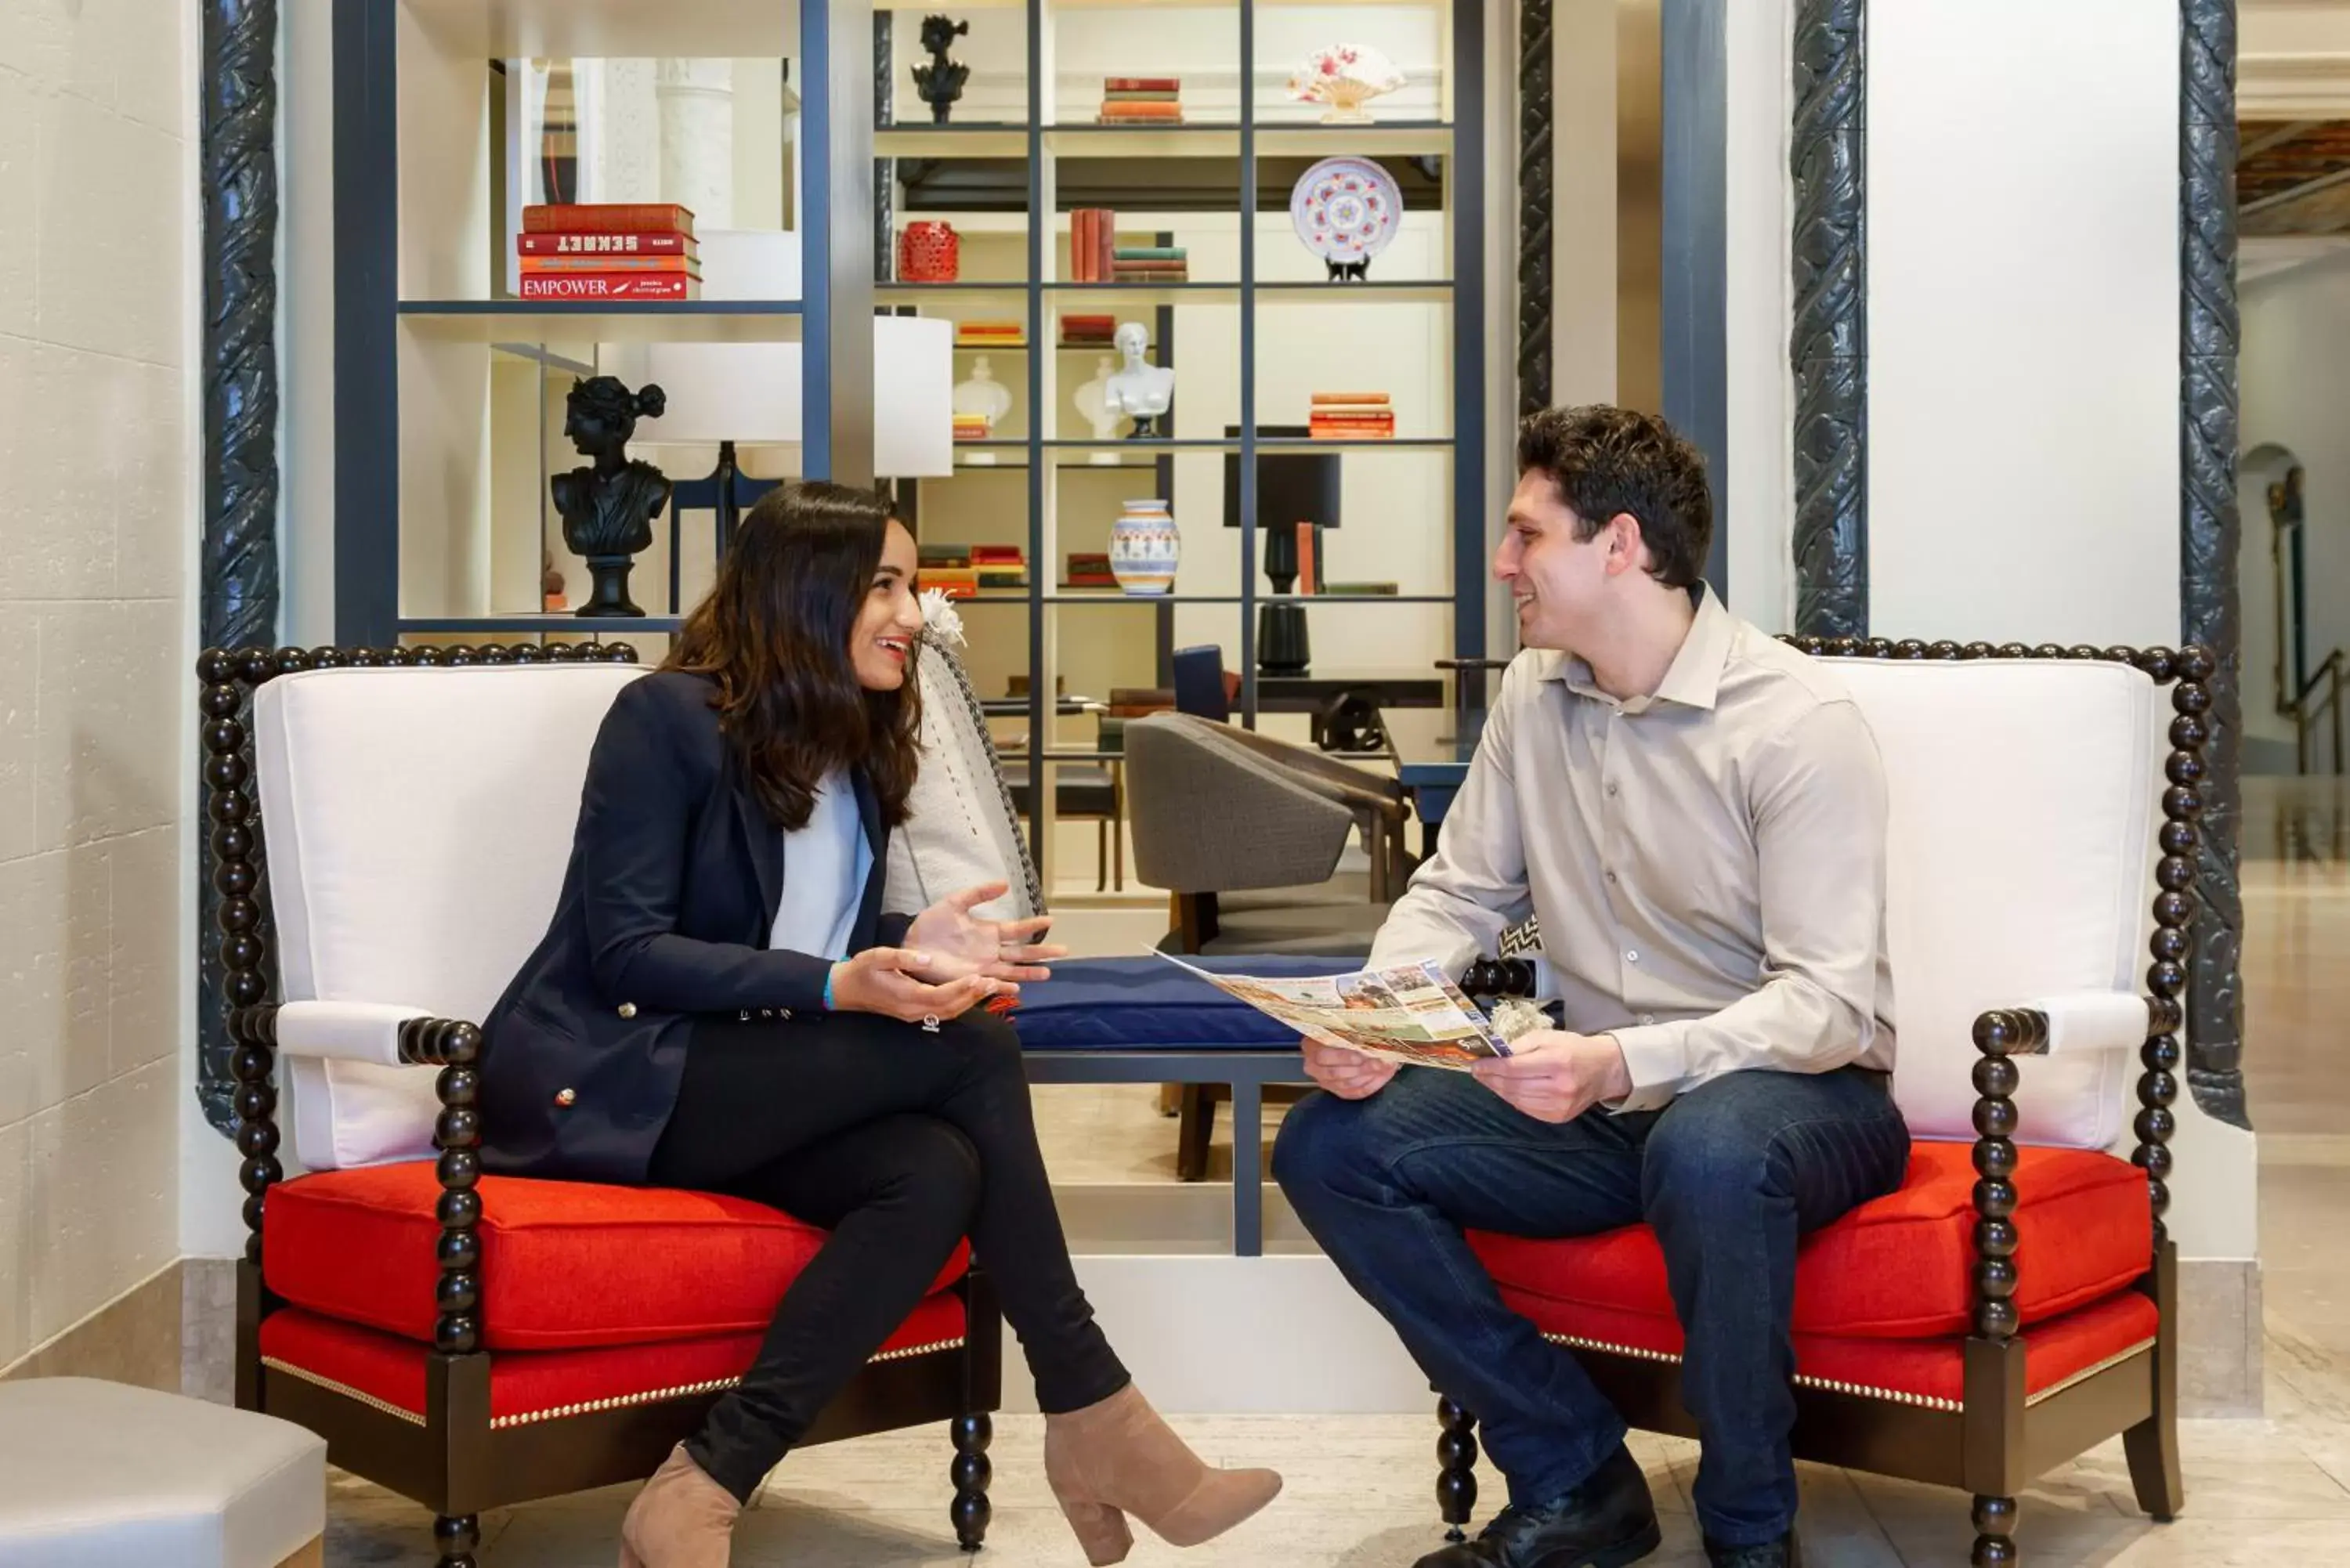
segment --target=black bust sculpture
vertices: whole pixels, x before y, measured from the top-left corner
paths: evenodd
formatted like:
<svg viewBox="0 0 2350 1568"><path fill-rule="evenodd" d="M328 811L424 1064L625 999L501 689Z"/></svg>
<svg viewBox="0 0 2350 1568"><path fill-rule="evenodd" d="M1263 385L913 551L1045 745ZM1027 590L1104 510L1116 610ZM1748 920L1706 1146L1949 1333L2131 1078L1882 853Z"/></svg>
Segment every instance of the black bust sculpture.
<svg viewBox="0 0 2350 1568"><path fill-rule="evenodd" d="M593 585L587 602L572 613L584 617L640 617L644 612L630 599L627 587L634 556L653 543L652 519L668 504L671 485L661 471L646 462L627 459L624 450L639 417L658 418L666 407L665 393L653 384L633 393L616 377L598 376L576 383L567 395L565 433L593 463L555 475L549 487L562 521L566 547L586 559Z"/></svg>
<svg viewBox="0 0 2350 1568"><path fill-rule="evenodd" d="M930 64L913 66L912 72L919 98L931 106L934 123L948 124L951 105L959 99L972 67L948 59L947 52L954 38L969 32L969 21L956 22L943 15L931 15L924 19L920 36L922 47L932 57Z"/></svg>

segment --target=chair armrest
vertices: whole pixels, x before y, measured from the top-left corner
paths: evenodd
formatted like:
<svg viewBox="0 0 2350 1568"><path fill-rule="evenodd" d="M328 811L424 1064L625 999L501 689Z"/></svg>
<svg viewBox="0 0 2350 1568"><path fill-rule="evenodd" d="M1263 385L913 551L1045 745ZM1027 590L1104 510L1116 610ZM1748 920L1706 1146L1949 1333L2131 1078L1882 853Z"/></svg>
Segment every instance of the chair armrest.
<svg viewBox="0 0 2350 1568"><path fill-rule="evenodd" d="M2117 992L2081 992L2043 998L2014 1008L1984 1014L1976 1026L1976 1039L1980 1048L1988 1022L1996 1018L2014 1021L2003 1026L2012 1035L2002 1054L2010 1055L2076 1054L2095 1051L2139 1049L2149 1036L2153 1012L2146 997Z"/></svg>
<svg viewBox="0 0 2350 1568"><path fill-rule="evenodd" d="M454 1034L474 1025L441 1018L431 1010L404 1004L348 1002L306 1001L285 1003L277 1009L275 1026L276 1049L281 1053L321 1059L352 1061L385 1066L447 1065L464 1054Z"/></svg>

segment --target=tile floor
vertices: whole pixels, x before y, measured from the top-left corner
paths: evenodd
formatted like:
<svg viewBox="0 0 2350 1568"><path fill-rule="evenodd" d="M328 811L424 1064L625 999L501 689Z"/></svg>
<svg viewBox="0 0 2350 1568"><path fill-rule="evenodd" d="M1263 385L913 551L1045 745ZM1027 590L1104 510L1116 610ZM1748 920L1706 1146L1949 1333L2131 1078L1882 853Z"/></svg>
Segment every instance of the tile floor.
<svg viewBox="0 0 2350 1568"><path fill-rule="evenodd" d="M2043 1479L2025 1497L2018 1539L2027 1561L2040 1564L2276 1568L2350 1562L2350 1260L2333 1243L2350 1202L2350 1078L2337 1066L2338 1023L2350 1002L2350 790L2252 779L2247 787L2244 962L2251 1110L2260 1137L2267 1376L2264 1418L2186 1424L2187 1511L2171 1526L2154 1526L2137 1512L2117 1441ZM1181 1554L1146 1540L1131 1562L1284 1568L1403 1568L1440 1542L1431 1501L1434 1424L1421 1417L1207 1417L1175 1423L1215 1461L1277 1465L1288 1477L1286 1493L1263 1517L1210 1547ZM874 1568L962 1563L944 1519L946 1447L941 1433L872 1438L793 1455L740 1527L733 1561L743 1568ZM1816 1568L1939 1568L1965 1563L1971 1534L1960 1494L1817 1466L1802 1471L1807 1561ZM1050 1091L1043 1116L1055 1172L1088 1181L1163 1181L1171 1176L1173 1135L1143 1090ZM990 1551L978 1561L1003 1568L1071 1568L1084 1562L1043 1487L1036 1417L999 1419ZM633 1489L619 1487L484 1516L484 1568L568 1568L612 1562L616 1525ZM328 1563L430 1568L429 1521L410 1502L338 1474L330 1510ZM1704 1562L1687 1504L1695 1445L1639 1435L1634 1441L1667 1521L1660 1568Z"/></svg>

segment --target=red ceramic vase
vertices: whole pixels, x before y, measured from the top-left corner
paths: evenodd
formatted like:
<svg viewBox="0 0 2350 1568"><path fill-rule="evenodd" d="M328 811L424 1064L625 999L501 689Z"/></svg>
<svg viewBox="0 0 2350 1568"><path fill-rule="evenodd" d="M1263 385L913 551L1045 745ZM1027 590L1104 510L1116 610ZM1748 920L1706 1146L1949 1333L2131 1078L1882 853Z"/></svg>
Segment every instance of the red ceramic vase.
<svg viewBox="0 0 2350 1568"><path fill-rule="evenodd" d="M949 223L932 220L909 222L899 238L899 274L900 281L911 283L950 283L959 278L959 236Z"/></svg>

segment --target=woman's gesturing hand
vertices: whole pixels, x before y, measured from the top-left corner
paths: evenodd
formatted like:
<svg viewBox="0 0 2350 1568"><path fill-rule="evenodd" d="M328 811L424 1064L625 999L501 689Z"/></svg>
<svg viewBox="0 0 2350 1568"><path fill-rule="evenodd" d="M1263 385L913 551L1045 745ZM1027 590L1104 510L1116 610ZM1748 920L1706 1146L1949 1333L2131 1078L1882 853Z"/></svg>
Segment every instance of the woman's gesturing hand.
<svg viewBox="0 0 2350 1568"><path fill-rule="evenodd" d="M921 977L931 971L936 955L921 950L874 947L835 964L831 971L830 1005L834 1011L874 1013L909 1023L951 1020L998 993L1016 992L1016 984L979 973L969 973L935 984Z"/></svg>
<svg viewBox="0 0 2350 1568"><path fill-rule="evenodd" d="M1066 947L1035 944L1033 940L1049 928L1049 916L1003 922L974 917L973 909L1006 894L1008 886L1000 882L974 888L945 898L914 919L906 940L908 948L923 955L925 961L910 971L923 980L940 983L975 975L1012 982L1049 979L1048 961L1067 955Z"/></svg>

